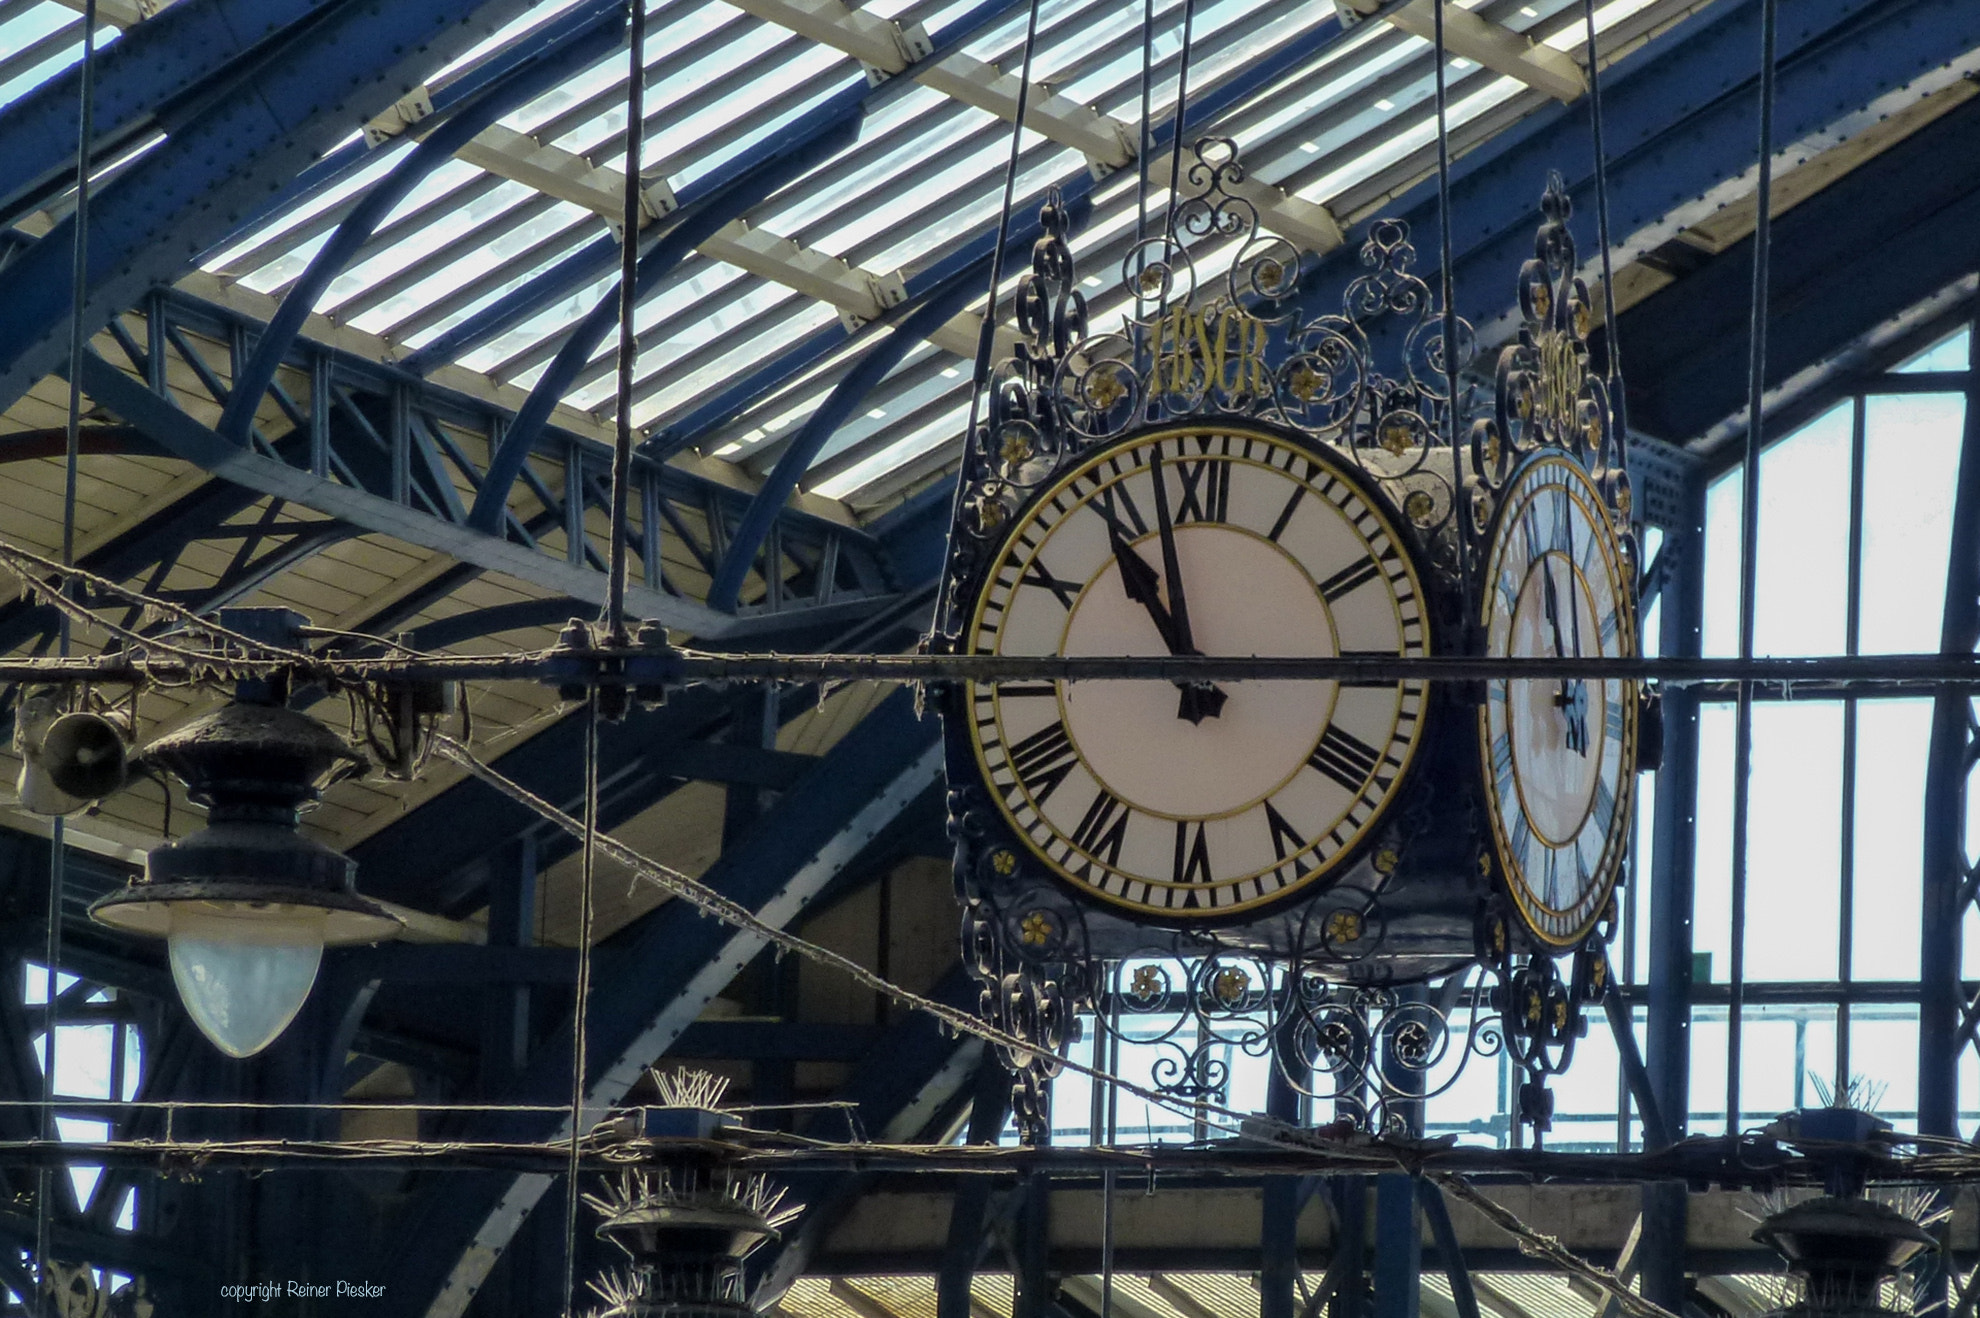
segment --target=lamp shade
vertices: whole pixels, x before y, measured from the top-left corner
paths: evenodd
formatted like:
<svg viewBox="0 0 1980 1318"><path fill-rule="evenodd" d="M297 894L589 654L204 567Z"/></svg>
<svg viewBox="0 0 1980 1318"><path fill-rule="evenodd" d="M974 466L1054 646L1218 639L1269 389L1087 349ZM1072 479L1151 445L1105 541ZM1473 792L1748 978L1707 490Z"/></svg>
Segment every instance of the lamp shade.
<svg viewBox="0 0 1980 1318"><path fill-rule="evenodd" d="M171 909L167 939L172 974L184 1006L199 1029L219 1050L237 1059L258 1053L279 1037L303 1006L316 978L324 945L325 910L317 907L271 906L250 913L237 905L184 901Z"/></svg>
<svg viewBox="0 0 1980 1318"><path fill-rule="evenodd" d="M318 780L335 764L356 759L349 747L315 720L282 707L236 703L204 716L151 744L145 758L185 781L190 798L208 807L208 827L148 853L144 878L93 903L92 919L123 932L166 939L175 983L191 1018L217 1048L235 1058L258 1053L282 1034L309 995L326 945L375 942L401 929L400 918L354 892L355 861L298 832L298 812L316 796Z"/></svg>

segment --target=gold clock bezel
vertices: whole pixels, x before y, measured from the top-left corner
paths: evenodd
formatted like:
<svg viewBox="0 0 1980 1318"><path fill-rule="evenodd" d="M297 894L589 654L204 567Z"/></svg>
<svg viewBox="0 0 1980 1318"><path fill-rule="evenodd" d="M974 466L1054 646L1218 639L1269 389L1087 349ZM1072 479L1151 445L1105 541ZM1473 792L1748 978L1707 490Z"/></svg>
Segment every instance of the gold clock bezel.
<svg viewBox="0 0 1980 1318"><path fill-rule="evenodd" d="M1130 432L1098 446L1033 494L1012 518L977 579L959 646L960 653L972 653L992 587L1021 536L1036 522L1036 512L1090 472L1125 451L1170 440L1209 435L1252 439L1309 458L1360 497L1398 553L1417 601L1422 654L1435 654L1432 596L1425 588L1418 548L1403 528L1408 524L1367 476L1334 451L1252 420L1166 423ZM963 731L979 781L1003 825L1054 878L1080 895L1142 918L1206 928L1266 908L1297 901L1346 871L1363 855L1375 830L1407 786L1433 716L1430 684L1418 681L1416 725L1390 787L1347 841L1310 873L1254 898L1198 910L1136 902L1067 871L1014 817L993 780L980 738L971 726ZM1182 885L1136 878L1135 882L1166 889ZM976 684L967 684L958 698L967 703ZM1232 886L1254 876L1238 876L1216 886Z"/></svg>
<svg viewBox="0 0 1980 1318"><path fill-rule="evenodd" d="M1492 736L1490 726L1490 687L1508 679L1492 679L1477 714L1479 766L1500 880L1527 932L1547 946L1564 950L1582 943L1601 921L1622 875L1634 815L1639 686L1634 679L1618 679L1622 692L1621 767L1615 791L1615 808L1603 841L1602 862L1605 872L1597 875L1599 891L1586 916L1566 938L1544 929L1539 911L1559 919L1568 912L1545 906L1527 883L1524 868L1514 857L1494 785ZM1582 465L1563 452L1547 450L1528 458L1506 477L1502 490L1513 491L1540 467L1555 466L1569 474L1570 496L1589 511L1588 523L1599 528L1601 557L1611 592L1617 603L1619 658L1637 655L1637 603L1611 509ZM1529 500L1505 500L1495 512L1480 580L1482 597L1479 618L1481 637L1488 638L1497 612L1497 592L1491 588L1512 536L1514 516ZM1524 786L1514 779L1524 811Z"/></svg>

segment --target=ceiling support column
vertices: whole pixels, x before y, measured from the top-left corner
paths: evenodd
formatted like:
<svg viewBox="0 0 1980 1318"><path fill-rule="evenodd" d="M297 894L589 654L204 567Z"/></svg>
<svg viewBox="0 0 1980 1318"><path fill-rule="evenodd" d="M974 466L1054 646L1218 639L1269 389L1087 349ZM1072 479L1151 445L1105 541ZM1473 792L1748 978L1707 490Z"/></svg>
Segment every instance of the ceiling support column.
<svg viewBox="0 0 1980 1318"><path fill-rule="evenodd" d="M1663 698L1664 752L1657 785L1647 911L1650 923L1649 998L1645 1065L1667 1136L1674 1141L1684 1138L1689 1109L1690 1005L1693 970L1693 904L1698 742L1698 701L1684 688L1672 688ZM1673 565L1662 589L1660 655L1693 658L1701 653L1704 576L1704 487L1695 479L1686 482L1684 524L1668 528L1664 550ZM1645 1298L1680 1313L1685 1295L1685 1188L1681 1182L1645 1185L1642 1280ZM1630 880L1641 884L1646 877L1637 869Z"/></svg>
<svg viewBox="0 0 1980 1318"><path fill-rule="evenodd" d="M1420 1300L1421 1244L1417 1212L1416 1177L1401 1173L1385 1173L1376 1176L1376 1244L1374 1268L1375 1318L1419 1318Z"/></svg>
<svg viewBox="0 0 1980 1318"><path fill-rule="evenodd" d="M1297 1253L1297 1223L1311 1182L1297 1176L1266 1177L1261 1195L1261 1223L1260 1318L1293 1318L1297 1311L1295 1290L1299 1269ZM1289 975L1284 991L1288 1000L1271 1054L1266 1094L1266 1115L1290 1126L1300 1125L1301 1094L1299 1086L1307 1081L1289 1028L1297 1017L1290 1000L1298 988Z"/></svg>
<svg viewBox="0 0 1980 1318"><path fill-rule="evenodd" d="M500 1094L526 1068L529 1058L532 987L526 980L497 981L485 985L482 1004L481 1090L486 1097ZM488 945L521 948L535 945L539 868L536 836L527 832L502 849L490 863Z"/></svg>
<svg viewBox="0 0 1980 1318"><path fill-rule="evenodd" d="M957 1179L952 1205L947 1243L937 1277L937 1318L972 1318L971 1281L983 1249L987 1212L992 1188L991 1177L962 1177ZM995 1145L1008 1116L1011 1098L1011 1077L996 1054L987 1051L977 1071L967 1142L972 1145Z"/></svg>
<svg viewBox="0 0 1980 1318"><path fill-rule="evenodd" d="M1046 1172L1031 1172L1023 1184L1018 1236L1019 1240L1013 1318L1053 1318L1055 1298L1048 1274L1051 1231L1050 1208L1050 1177Z"/></svg>

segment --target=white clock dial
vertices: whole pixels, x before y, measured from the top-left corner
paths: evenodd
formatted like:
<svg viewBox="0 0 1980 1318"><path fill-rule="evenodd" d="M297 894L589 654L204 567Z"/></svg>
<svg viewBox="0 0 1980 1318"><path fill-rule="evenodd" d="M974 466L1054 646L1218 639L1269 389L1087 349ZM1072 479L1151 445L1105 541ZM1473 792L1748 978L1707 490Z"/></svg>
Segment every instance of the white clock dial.
<svg viewBox="0 0 1980 1318"><path fill-rule="evenodd" d="M1521 679L1489 681L1481 721L1485 778L1498 855L1515 902L1531 931L1553 946L1578 943L1600 918L1618 877L1625 848L1634 755L1637 692L1634 682ZM1634 654L1635 641L1626 566L1604 502L1577 463L1551 453L1529 462L1508 486L1497 520L1484 576L1486 651L1492 657L1624 657Z"/></svg>
<svg viewBox="0 0 1980 1318"><path fill-rule="evenodd" d="M1177 920L1226 915L1286 896L1334 871L1367 835L1398 789L1421 735L1423 683L1233 682L1190 688L1145 681L979 683L968 690L970 730L980 767L1009 823L1059 876L1114 903ZM1243 428L1172 428L1133 437L1093 454L1035 501L1008 537L982 585L965 640L966 652L1009 655L1424 655L1429 649L1420 581L1391 520L1340 464L1299 444Z"/></svg>

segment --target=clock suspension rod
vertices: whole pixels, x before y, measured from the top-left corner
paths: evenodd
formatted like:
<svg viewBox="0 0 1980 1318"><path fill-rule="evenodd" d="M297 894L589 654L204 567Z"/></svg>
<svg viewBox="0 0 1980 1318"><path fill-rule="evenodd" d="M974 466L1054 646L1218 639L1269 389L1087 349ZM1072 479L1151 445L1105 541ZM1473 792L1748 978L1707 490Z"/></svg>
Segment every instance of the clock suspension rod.
<svg viewBox="0 0 1980 1318"><path fill-rule="evenodd" d="M714 682L769 681L799 684L864 680L902 682L1135 681L1184 682L1283 681L1653 681L1675 686L1721 686L1742 681L1824 699L1868 692L1887 696L1909 688L1980 687L1980 655L1842 655L1799 658L1663 658L1408 656L1299 657L1194 655L1076 656L804 654L721 654L660 647L579 645L510 655L358 658L170 654L156 657L109 656L0 660L0 682L115 685L215 680L215 674L281 675L342 683L397 684L454 681L521 681L659 689Z"/></svg>

